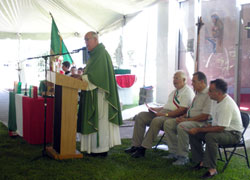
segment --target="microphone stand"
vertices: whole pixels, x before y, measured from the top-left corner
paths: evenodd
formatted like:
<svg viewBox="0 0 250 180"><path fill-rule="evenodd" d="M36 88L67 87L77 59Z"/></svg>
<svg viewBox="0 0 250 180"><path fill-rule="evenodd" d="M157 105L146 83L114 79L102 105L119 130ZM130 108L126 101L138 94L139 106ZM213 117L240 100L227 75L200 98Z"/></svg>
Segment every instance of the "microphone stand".
<svg viewBox="0 0 250 180"><path fill-rule="evenodd" d="M82 48L80 49L74 50L71 52L56 54L42 56L27 58L27 60L38 59L43 58L45 61L45 83L46 89L45 87L44 104L44 141L43 145L42 156L39 156L31 160L32 161L34 161L46 156L49 157L47 153L46 152L46 126L47 116L46 118L47 112L47 90L48 86L46 85L48 85L47 78L47 63L48 57L60 56L62 55L78 53L78 52L83 49Z"/></svg>

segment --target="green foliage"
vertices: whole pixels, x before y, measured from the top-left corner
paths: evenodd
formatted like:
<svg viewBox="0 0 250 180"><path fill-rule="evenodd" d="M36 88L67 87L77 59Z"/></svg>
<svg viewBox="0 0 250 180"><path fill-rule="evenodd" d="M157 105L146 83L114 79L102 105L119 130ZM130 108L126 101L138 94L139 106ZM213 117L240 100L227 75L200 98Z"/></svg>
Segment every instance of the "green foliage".
<svg viewBox="0 0 250 180"><path fill-rule="evenodd" d="M139 105L137 104L133 104L129 105L124 105L122 106L122 110L134 108L135 107Z"/></svg>
<svg viewBox="0 0 250 180"><path fill-rule="evenodd" d="M139 96L137 95L138 96L134 96L133 99L133 104L126 105L122 105L122 110L134 108L134 107L138 106L139 100Z"/></svg>
<svg viewBox="0 0 250 180"><path fill-rule="evenodd" d="M171 166L172 161L164 159L160 156L167 155L168 152L157 150L147 150L145 158L135 159L131 158L128 154L124 153L124 149L130 146L130 139L122 139L122 145L112 148L109 153L108 157L104 158L98 157L91 157L86 154L85 153L83 159L63 160L59 161L51 159L46 156L42 156L43 145L31 145L26 142L20 137L13 138L9 137L7 129L4 125L0 123L0 180L167 180L191 180L198 179L206 170L202 170L198 172L192 171L189 166L181 167ZM227 168L224 173L220 174L213 178L215 180L247 180L250 176L250 169L247 168L245 160L239 157L234 157ZM218 166L219 172L222 168L223 162L218 162ZM41 157L35 160L33 159L37 157ZM80 147L78 143L76 147Z"/></svg>

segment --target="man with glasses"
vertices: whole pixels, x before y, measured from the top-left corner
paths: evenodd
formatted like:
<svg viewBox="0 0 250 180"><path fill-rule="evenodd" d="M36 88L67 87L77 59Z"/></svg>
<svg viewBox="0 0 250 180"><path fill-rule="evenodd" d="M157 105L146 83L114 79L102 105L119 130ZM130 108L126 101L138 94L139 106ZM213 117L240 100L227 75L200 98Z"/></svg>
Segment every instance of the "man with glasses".
<svg viewBox="0 0 250 180"><path fill-rule="evenodd" d="M152 147L153 140L155 140L160 130L164 130L163 129L164 122L179 116L183 115L187 110L191 103L194 96L194 92L186 83L187 80L186 75L183 71L177 71L174 75L173 79L173 83L176 89L171 92L168 98L167 102L163 107L159 108L151 108L154 112L141 112L136 116L135 121L134 130L132 140L132 146L124 151L132 155L132 157L137 158L144 157L146 149L151 149ZM149 128L144 138L146 126L149 126Z"/></svg>
<svg viewBox="0 0 250 180"><path fill-rule="evenodd" d="M85 36L85 41L90 57L86 66L82 79L88 82L88 86L86 90L81 92L78 115L78 125L77 129L81 134L80 141L81 139L81 151L86 151L94 156L107 156L107 153L111 147L121 144L119 129L119 127L122 123L122 119L120 105L115 77L114 70L111 59L109 54L102 43L99 43L97 33L93 32L88 32Z"/></svg>
<svg viewBox="0 0 250 180"><path fill-rule="evenodd" d="M164 129L169 150L170 154L165 158L170 159L177 159L173 163L173 165L186 165L189 161L188 155L189 153L189 133L185 130L195 127L201 127L206 125L208 119L211 113L211 100L209 97L208 93L207 80L205 74L202 72L197 72L193 74L192 83L194 90L196 94L191 105L188 110L186 114L175 119L170 119L164 123Z"/></svg>
<svg viewBox="0 0 250 180"><path fill-rule="evenodd" d="M199 127L193 128L188 131L190 135L190 143L191 147L192 159L197 165L193 167L195 170L199 170L204 167L209 169L201 178L211 178L217 174L216 166L218 150L218 145L220 144L224 145L229 144L234 144L239 142L243 128L240 111L237 105L231 97L227 93L227 84L224 80L220 79L215 80L210 82L209 93L210 98L215 101L212 101L212 124L205 127ZM204 141L206 144L204 153L203 145Z"/></svg>

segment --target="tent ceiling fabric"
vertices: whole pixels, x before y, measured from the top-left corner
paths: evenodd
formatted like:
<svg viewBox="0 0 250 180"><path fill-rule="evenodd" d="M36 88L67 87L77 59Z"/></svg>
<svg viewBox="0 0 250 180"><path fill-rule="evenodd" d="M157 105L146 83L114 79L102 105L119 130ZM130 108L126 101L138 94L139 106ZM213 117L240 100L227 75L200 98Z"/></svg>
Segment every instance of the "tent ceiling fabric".
<svg viewBox="0 0 250 180"><path fill-rule="evenodd" d="M107 31L108 28L120 26L124 16L131 16L158 1L159 0L0 0L0 39L11 38L19 39L21 35L22 40L27 38L32 39L46 39L50 38L51 24L51 18L49 12L51 12L53 16L61 34L64 36L80 35L81 36L90 30L101 32Z"/></svg>

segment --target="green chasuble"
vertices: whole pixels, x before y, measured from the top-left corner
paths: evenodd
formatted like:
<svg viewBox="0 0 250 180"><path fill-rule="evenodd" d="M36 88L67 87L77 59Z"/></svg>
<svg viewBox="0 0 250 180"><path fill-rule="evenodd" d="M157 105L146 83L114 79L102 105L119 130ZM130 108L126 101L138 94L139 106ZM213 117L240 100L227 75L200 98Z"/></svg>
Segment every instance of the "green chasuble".
<svg viewBox="0 0 250 180"><path fill-rule="evenodd" d="M89 134L94 132L98 132L98 101L97 93L98 89L102 89L105 93L105 97L108 102L108 114L109 122L119 125L123 124L122 123L122 119L119 99L114 71L110 55L108 53L101 42L98 46L93 49L90 53L90 57L86 66L84 73L84 75L88 74L88 80L98 88L91 91L82 91L81 93L78 114L77 131L83 134Z"/></svg>

